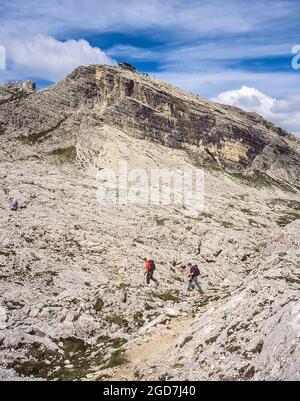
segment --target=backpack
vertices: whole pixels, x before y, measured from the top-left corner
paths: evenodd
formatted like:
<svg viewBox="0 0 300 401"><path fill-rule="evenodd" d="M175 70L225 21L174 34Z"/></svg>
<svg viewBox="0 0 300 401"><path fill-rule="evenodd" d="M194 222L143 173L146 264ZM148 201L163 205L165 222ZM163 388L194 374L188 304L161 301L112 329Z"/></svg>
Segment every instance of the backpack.
<svg viewBox="0 0 300 401"><path fill-rule="evenodd" d="M146 265L146 269L149 270L154 271L156 268L155 264L153 260L147 260Z"/></svg>
<svg viewBox="0 0 300 401"><path fill-rule="evenodd" d="M196 277L200 276L200 271L197 265L196 265L191 269L193 269L193 273L194 277Z"/></svg>

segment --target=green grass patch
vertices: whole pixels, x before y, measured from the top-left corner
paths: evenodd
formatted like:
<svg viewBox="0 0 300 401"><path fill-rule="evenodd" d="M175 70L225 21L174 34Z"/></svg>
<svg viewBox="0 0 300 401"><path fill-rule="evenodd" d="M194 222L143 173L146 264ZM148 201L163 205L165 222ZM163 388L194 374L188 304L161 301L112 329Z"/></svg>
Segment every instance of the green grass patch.
<svg viewBox="0 0 300 401"><path fill-rule="evenodd" d="M290 223L294 221L299 219L300 218L300 214L298 213L287 213L287 214L280 216L276 221L276 222L280 227L284 227Z"/></svg>
<svg viewBox="0 0 300 401"><path fill-rule="evenodd" d="M113 368L117 366L119 366L126 363L127 361L126 357L122 354L124 354L124 350L118 350L114 352L113 352L105 366L105 368Z"/></svg>
<svg viewBox="0 0 300 401"><path fill-rule="evenodd" d="M159 316L160 316L160 313L158 312L154 312L150 314L147 314L146 318L150 321L151 321L153 320Z"/></svg>
<svg viewBox="0 0 300 401"><path fill-rule="evenodd" d="M194 338L191 336L187 336L184 340L180 345L180 348L183 348L185 344L186 344Z"/></svg>
<svg viewBox="0 0 300 401"><path fill-rule="evenodd" d="M207 345L210 345L214 343L215 343L219 336L218 335L213 337L212 337L205 341L206 346Z"/></svg>
<svg viewBox="0 0 300 401"><path fill-rule="evenodd" d="M240 369L239 368L240 379L245 380L243 381L248 381L252 379L255 374L255 368L252 366L248 365L244 367Z"/></svg>
<svg viewBox="0 0 300 401"><path fill-rule="evenodd" d="M300 211L300 202L296 200L283 199L279 198L274 198L270 203L273 205L278 205L290 208L291 209L294 211Z"/></svg>
<svg viewBox="0 0 300 401"><path fill-rule="evenodd" d="M166 381L171 379L171 376L167 374L162 374L164 375L160 375L158 379L158 381Z"/></svg>
<svg viewBox="0 0 300 401"><path fill-rule="evenodd" d="M135 380L136 378L139 382L141 378L142 378L139 371L137 370L135 370L134 373Z"/></svg>
<svg viewBox="0 0 300 401"><path fill-rule="evenodd" d="M249 215L253 215L253 213L250 209L246 208L242 208L240 209L241 211L242 212Z"/></svg>
<svg viewBox="0 0 300 401"><path fill-rule="evenodd" d="M104 300L103 302L102 298L97 298L96 302L94 306L94 309L98 312L99 312L103 309L104 305Z"/></svg>
<svg viewBox="0 0 300 401"><path fill-rule="evenodd" d="M256 228L261 226L259 225L261 224L257 223L254 219L248 219L249 226L250 224L252 227L256 227Z"/></svg>
<svg viewBox="0 0 300 401"><path fill-rule="evenodd" d="M169 219L165 218L160 218L157 216L155 216L154 220L157 226L164 226L166 221Z"/></svg>
<svg viewBox="0 0 300 401"><path fill-rule="evenodd" d="M118 366L126 361L123 355L124 350L119 349L125 344L127 340L119 337L115 338L110 338L106 336L102 336L98 340L96 345L87 344L84 340L75 337L61 338L56 341L60 350L52 350L45 348L41 343L35 343L29 344L24 358L17 359L8 365L8 368L12 368L19 374L27 377L32 376L38 378L43 378L49 380L57 379L61 381L65 381L80 380L86 377L86 375L92 372L95 366L101 370L110 367ZM114 349L107 363L103 360L108 347ZM105 349L99 348L99 344L103 344Z"/></svg>
<svg viewBox="0 0 300 401"><path fill-rule="evenodd" d="M209 301L209 299L204 297L205 298L202 298L198 301L194 302L193 306L193 310L197 311L207 305L208 305Z"/></svg>
<svg viewBox="0 0 300 401"><path fill-rule="evenodd" d="M136 326L141 327L145 322L145 320L143 318L143 313L141 311L137 311L133 314L133 318Z"/></svg>
<svg viewBox="0 0 300 401"><path fill-rule="evenodd" d="M102 344L106 346L111 347L115 349L118 349L122 347L127 341L126 339L118 337L114 338L112 338L108 336L102 336L98 338L97 343L98 344Z"/></svg>
<svg viewBox="0 0 300 401"><path fill-rule="evenodd" d="M54 126L44 131L43 131L32 133L28 135L22 135L16 138L19 142L32 145L37 144L41 142L46 139L49 135L57 129L66 121L67 117L65 117L60 121Z"/></svg>
<svg viewBox="0 0 300 401"><path fill-rule="evenodd" d="M233 227L233 223L226 221L222 221L221 224L223 227L228 228L229 228Z"/></svg>
<svg viewBox="0 0 300 401"><path fill-rule="evenodd" d="M164 301L172 301L179 302L180 300L178 295L178 291L174 292L176 291L173 292L170 290L167 291L162 293L153 293L153 297L158 298Z"/></svg>
<svg viewBox="0 0 300 401"><path fill-rule="evenodd" d="M76 147L74 146L70 146L68 147L55 149L48 153L49 156L53 156L57 158L62 162L71 162L75 160L76 158Z"/></svg>
<svg viewBox="0 0 300 401"><path fill-rule="evenodd" d="M245 185L253 187L260 189L266 187L276 187L284 191L289 192L295 192L295 189L290 185L284 182L279 181L272 178L266 174L258 172L256 172L252 174L247 175L240 173L231 173L227 172L226 174L232 178L232 179L236 180Z"/></svg>
<svg viewBox="0 0 300 401"><path fill-rule="evenodd" d="M8 301L3 301L3 303L8 310L15 310L22 309L25 305L24 303L16 301L10 300Z"/></svg>
<svg viewBox="0 0 300 401"><path fill-rule="evenodd" d="M122 317L115 314L114 314L104 317L104 319L105 321L111 324L115 324L121 327L127 325L127 320Z"/></svg>
<svg viewBox="0 0 300 401"><path fill-rule="evenodd" d="M60 350L50 350L38 343L34 343L30 345L26 353L27 360L16 360L8 366L14 369L18 374L26 376L32 376L49 380L57 379L62 381L79 380L85 377L90 371L91 365L104 366L103 355L96 347L86 343L82 340L74 337L68 337L58 341ZM72 367L67 367L65 361L69 361Z"/></svg>
<svg viewBox="0 0 300 401"><path fill-rule="evenodd" d="M201 217L208 218L209 218L209 219L213 217L211 213L203 212L202 213L201 212L199 216Z"/></svg>
<svg viewBox="0 0 300 401"><path fill-rule="evenodd" d="M145 243L142 239L138 238L133 240L136 241L134 242L141 244L145 244Z"/></svg>

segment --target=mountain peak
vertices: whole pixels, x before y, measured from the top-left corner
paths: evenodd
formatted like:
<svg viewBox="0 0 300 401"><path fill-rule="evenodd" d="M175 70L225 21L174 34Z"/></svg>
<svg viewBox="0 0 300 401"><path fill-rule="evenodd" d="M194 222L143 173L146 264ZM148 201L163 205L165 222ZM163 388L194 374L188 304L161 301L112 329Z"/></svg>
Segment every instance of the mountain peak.
<svg viewBox="0 0 300 401"><path fill-rule="evenodd" d="M299 140L255 113L250 113L237 108L212 102L181 90L171 85L151 78L122 64L118 66L100 65L81 66L77 68L63 80L37 93L28 92L29 96L1 100L3 104L1 115L8 132L18 130L29 144L32 133L50 131L51 135L41 135L37 144L40 148L50 146L53 135L59 136L59 130L68 131L68 123L72 125L72 137L67 137L75 146L82 122L74 122L74 117L78 110L84 110L92 116L93 120L124 132L130 136L158 143L171 148L184 149L189 157L199 166L212 166L231 173L252 174L256 172L267 175L275 180L285 181L292 185L299 185ZM18 111L18 121L10 118L15 107ZM61 135L60 140L64 141L65 135ZM90 128L86 125L85 132Z"/></svg>

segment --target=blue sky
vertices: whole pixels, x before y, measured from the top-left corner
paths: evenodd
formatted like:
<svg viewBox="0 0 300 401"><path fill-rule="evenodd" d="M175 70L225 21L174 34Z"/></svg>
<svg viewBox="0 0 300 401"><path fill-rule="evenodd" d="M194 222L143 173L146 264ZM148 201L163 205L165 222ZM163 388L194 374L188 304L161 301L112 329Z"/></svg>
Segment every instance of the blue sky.
<svg viewBox="0 0 300 401"><path fill-rule="evenodd" d="M186 90L207 98L256 111L292 132L300 136L300 69L294 70L291 65L293 47L300 44L300 0L294 0L225 0L159 0L69 0L61 1L12 0L0 3L0 44L6 48L7 68L0 71L0 81L35 79L40 89L62 78L77 66L98 63L114 64L122 59L132 63L141 71L150 73L153 77L171 82Z"/></svg>

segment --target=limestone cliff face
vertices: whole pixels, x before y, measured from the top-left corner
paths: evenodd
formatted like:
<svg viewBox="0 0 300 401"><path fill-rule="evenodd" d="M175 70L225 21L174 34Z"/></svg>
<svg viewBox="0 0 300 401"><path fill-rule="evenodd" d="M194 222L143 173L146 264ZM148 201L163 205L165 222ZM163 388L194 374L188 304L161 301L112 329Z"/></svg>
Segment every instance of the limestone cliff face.
<svg viewBox="0 0 300 401"><path fill-rule="evenodd" d="M266 174L277 180L283 180L299 186L300 159L299 154L299 140L256 114L246 112L240 109L211 102L180 90L170 85L145 77L140 74L115 67L93 65L88 67L79 67L62 81L38 93L14 92L5 95L0 102L0 122L12 136L16 136L16 127L18 132L17 139L34 146L36 151L44 151L65 144L76 144L82 133L90 136L93 128L107 125L118 129L131 136L157 142L169 147L185 149L198 165L209 164L228 171L249 173L255 171Z"/></svg>

